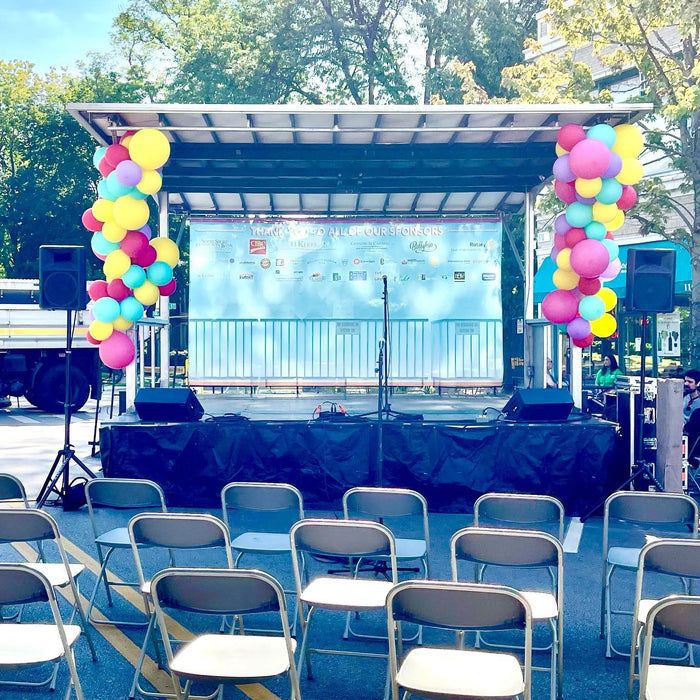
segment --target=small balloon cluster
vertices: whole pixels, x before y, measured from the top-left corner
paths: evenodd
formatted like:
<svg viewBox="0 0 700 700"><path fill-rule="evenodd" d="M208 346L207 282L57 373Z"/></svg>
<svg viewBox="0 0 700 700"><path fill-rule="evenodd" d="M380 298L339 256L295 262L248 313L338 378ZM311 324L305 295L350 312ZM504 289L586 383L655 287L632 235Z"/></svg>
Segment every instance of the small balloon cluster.
<svg viewBox="0 0 700 700"><path fill-rule="evenodd" d="M91 310L93 318L87 333L87 341L99 346L101 362L113 369L123 369L135 359L135 345L126 331L143 316L147 307L156 303L159 297L172 295L176 287L173 271L179 260L179 251L175 242L165 237L152 238L148 222L150 211L146 198L158 192L162 184L161 169L170 156L170 144L162 132L152 128L125 133L118 143L96 149L93 162L102 176L97 187L99 198L82 215L82 224L93 233L91 243L93 253L102 261L106 280L95 280L87 290L94 303Z"/></svg>
<svg viewBox="0 0 700 700"><path fill-rule="evenodd" d="M611 312L618 301L613 289L604 287L602 283L613 280L620 271L619 247L611 233L620 228L625 220L625 212L636 203L637 194L633 186L643 177L643 167L637 158L642 151L644 143L642 133L635 125L623 124L613 127L607 124L598 124L585 131L580 125L568 124L560 129L557 136L556 152L558 156L553 167L555 193L568 207L554 221L555 236L551 256L557 266L552 278L556 288L545 297L542 304L543 315L551 322L559 325L578 347L585 348L592 344L594 337L609 337L616 331L617 323Z"/></svg>

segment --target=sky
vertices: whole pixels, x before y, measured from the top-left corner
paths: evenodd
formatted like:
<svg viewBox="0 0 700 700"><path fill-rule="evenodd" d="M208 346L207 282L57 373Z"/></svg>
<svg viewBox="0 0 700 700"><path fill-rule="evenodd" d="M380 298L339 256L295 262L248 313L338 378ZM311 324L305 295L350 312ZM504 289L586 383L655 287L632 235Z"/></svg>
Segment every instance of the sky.
<svg viewBox="0 0 700 700"><path fill-rule="evenodd" d="M36 72L43 73L52 67L62 67L73 68L78 60L85 59L89 51L106 52L109 48L109 35L114 17L128 4L128 0L0 0L0 60L6 61L18 59L34 62Z"/></svg>

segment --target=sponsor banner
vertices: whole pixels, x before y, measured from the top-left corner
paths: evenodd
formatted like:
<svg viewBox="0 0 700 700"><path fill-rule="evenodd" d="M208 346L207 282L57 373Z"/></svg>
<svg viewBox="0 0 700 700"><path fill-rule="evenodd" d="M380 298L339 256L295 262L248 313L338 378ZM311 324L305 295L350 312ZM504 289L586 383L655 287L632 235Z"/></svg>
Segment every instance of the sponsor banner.
<svg viewBox="0 0 700 700"><path fill-rule="evenodd" d="M383 280L386 276L391 319L501 319L500 273L501 253L501 223L498 219L415 221L404 220L300 221L289 220L250 222L242 220L192 219L190 226L190 318L205 319L263 318L268 319L316 318L369 319L383 317ZM471 326L465 326L464 334L470 334Z"/></svg>

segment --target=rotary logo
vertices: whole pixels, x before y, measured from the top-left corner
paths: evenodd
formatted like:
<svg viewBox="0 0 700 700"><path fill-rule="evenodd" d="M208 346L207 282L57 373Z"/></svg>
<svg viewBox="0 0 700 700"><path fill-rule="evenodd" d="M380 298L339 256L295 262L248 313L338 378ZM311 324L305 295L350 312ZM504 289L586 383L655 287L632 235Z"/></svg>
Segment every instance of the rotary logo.
<svg viewBox="0 0 700 700"><path fill-rule="evenodd" d="M269 258L262 258L260 262L260 266L264 269L268 269L271 265L271 262Z"/></svg>

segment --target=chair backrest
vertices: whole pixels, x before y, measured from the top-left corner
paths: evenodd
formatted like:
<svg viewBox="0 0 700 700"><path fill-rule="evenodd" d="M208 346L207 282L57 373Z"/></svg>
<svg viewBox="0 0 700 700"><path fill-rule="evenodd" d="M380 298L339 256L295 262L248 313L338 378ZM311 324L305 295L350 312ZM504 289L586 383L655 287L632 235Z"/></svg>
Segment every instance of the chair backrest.
<svg viewBox="0 0 700 700"><path fill-rule="evenodd" d="M151 480L143 479L111 478L97 478L87 482L85 486L87 504L90 511L96 508L106 508L132 510L166 510L164 494L160 486Z"/></svg>
<svg viewBox="0 0 700 700"><path fill-rule="evenodd" d="M20 501L25 507L29 508L29 504L23 484L17 477L7 473L0 473L0 502L9 501Z"/></svg>
<svg viewBox="0 0 700 700"><path fill-rule="evenodd" d="M55 597L52 587L44 575L34 569L23 564L0 563L0 606L18 605L36 602L48 602Z"/></svg>
<svg viewBox="0 0 700 700"><path fill-rule="evenodd" d="M562 541L564 533L564 506L557 498L547 495L499 493L486 493L479 497L474 504L474 526L498 526L544 530L555 529L554 534Z"/></svg>
<svg viewBox="0 0 700 700"><path fill-rule="evenodd" d="M646 544L640 552L638 571L638 578L643 578L645 572L651 572L691 579L700 579L700 540L668 538L670 539L656 539Z"/></svg>
<svg viewBox="0 0 700 700"><path fill-rule="evenodd" d="M222 513L224 521L231 532L252 529L287 532L293 523L304 518L303 498L301 493L295 486L285 483L241 482L232 482L223 487L221 494ZM233 522L234 513L253 517L251 522Z"/></svg>
<svg viewBox="0 0 700 700"><path fill-rule="evenodd" d="M58 526L54 518L43 510L33 509L0 508L0 543L5 544L15 542L40 542L52 540L60 544L60 536Z"/></svg>
<svg viewBox="0 0 700 700"><path fill-rule="evenodd" d="M344 493L342 501L344 515L345 519L356 517L360 519L371 520L380 520L389 527L396 534L400 534L395 521L399 519L405 523L419 519L420 523L420 537L425 540L428 550L429 543L428 509L426 499L419 493L411 489L376 487L354 487Z"/></svg>
<svg viewBox="0 0 700 700"><path fill-rule="evenodd" d="M143 548L168 551L170 567L175 564L175 551L180 550L195 550L222 549L224 555L221 559L221 563L224 568L234 568L228 531L224 523L219 518L208 514L162 513L139 513L131 518L128 524L129 536L140 582L144 583L148 578L144 571ZM156 565L158 571L166 567Z"/></svg>

